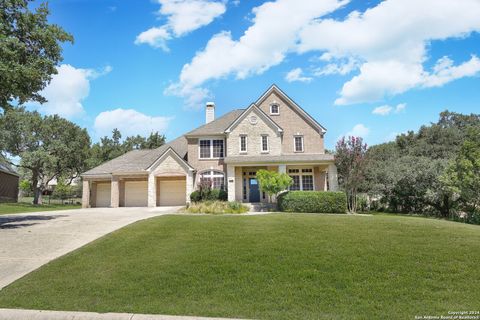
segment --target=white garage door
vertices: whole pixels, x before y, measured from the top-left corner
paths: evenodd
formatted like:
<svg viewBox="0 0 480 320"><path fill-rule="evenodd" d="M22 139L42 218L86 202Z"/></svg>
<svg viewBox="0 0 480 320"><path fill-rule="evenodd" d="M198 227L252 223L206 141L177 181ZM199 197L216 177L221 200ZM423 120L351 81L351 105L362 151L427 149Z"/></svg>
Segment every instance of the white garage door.
<svg viewBox="0 0 480 320"><path fill-rule="evenodd" d="M147 206L148 202L148 185L147 181L125 181L125 207L143 207Z"/></svg>
<svg viewBox="0 0 480 320"><path fill-rule="evenodd" d="M97 183L96 194L96 207L109 207L111 202L111 183L99 183L98 185Z"/></svg>
<svg viewBox="0 0 480 320"><path fill-rule="evenodd" d="M159 186L160 198L160 205L167 206L171 206L186 205L186 180L180 180L164 181L160 180Z"/></svg>

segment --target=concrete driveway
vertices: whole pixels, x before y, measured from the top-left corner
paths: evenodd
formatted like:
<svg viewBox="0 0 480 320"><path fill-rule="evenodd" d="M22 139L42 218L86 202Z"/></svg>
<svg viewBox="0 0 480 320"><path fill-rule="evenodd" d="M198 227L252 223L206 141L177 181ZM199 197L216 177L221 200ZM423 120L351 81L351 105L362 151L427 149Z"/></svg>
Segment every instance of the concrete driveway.
<svg viewBox="0 0 480 320"><path fill-rule="evenodd" d="M155 208L97 208L7 215L0 215L0 289L52 260L76 249L104 235L137 221L156 216L177 211L179 207L159 207Z"/></svg>

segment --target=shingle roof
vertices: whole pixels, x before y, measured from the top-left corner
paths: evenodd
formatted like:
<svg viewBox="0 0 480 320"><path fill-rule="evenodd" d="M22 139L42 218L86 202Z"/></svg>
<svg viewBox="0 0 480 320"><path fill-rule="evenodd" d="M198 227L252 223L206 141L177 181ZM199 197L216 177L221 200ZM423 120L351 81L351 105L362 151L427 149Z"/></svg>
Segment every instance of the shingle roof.
<svg viewBox="0 0 480 320"><path fill-rule="evenodd" d="M225 157L224 162L228 164L243 163L276 163L299 162L322 161L334 161L334 156L330 154L282 154L284 155L272 156L263 155L261 156L247 156L249 155L241 156L237 156Z"/></svg>
<svg viewBox="0 0 480 320"><path fill-rule="evenodd" d="M7 164L5 163L0 163L0 172L2 172L13 175L18 176L19 176L17 172Z"/></svg>
<svg viewBox="0 0 480 320"><path fill-rule="evenodd" d="M167 150L171 147L174 151L180 155L180 157L184 158L187 152L187 142L186 137L183 136L171 141L156 149L150 150L134 150L100 165L82 174L82 176L95 175L107 175L113 172L139 172L144 171L148 168Z"/></svg>
<svg viewBox="0 0 480 320"><path fill-rule="evenodd" d="M187 143L186 136L191 135L202 135L223 134L225 130L243 111L243 109L238 109L229 112L221 117L190 132L156 149L150 150L134 150L98 166L82 174L82 176L95 175L108 175L114 172L140 172L144 171L148 168L164 153L171 147L180 157L185 158L187 151Z"/></svg>
<svg viewBox="0 0 480 320"><path fill-rule="evenodd" d="M185 136L197 136L206 135L219 134L223 134L224 132L230 125L245 109L237 109L229 112L215 120L207 124L201 126L185 134Z"/></svg>

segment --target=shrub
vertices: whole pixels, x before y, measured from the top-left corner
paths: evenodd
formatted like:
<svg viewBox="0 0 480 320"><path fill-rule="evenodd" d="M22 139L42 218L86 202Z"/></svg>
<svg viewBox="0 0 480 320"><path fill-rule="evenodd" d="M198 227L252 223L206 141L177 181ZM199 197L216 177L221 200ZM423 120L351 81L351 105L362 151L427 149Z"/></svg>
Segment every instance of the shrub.
<svg viewBox="0 0 480 320"><path fill-rule="evenodd" d="M193 203L186 208L183 212L190 213L194 213L215 214L232 214L243 213L248 212L249 208L242 204L238 202L214 201L206 201L202 202Z"/></svg>
<svg viewBox="0 0 480 320"><path fill-rule="evenodd" d="M193 191L190 195L190 200L193 202L197 202L201 201L201 195L200 191L196 190L197 191Z"/></svg>
<svg viewBox="0 0 480 320"><path fill-rule="evenodd" d="M210 201L227 201L228 197L228 195L226 191L221 189L207 189L198 189L200 190L193 191L190 196L190 200L193 202Z"/></svg>
<svg viewBox="0 0 480 320"><path fill-rule="evenodd" d="M347 199L344 192L334 192L296 191L289 191L279 195L278 200L278 206L280 211L291 212L322 213L346 213L347 209Z"/></svg>

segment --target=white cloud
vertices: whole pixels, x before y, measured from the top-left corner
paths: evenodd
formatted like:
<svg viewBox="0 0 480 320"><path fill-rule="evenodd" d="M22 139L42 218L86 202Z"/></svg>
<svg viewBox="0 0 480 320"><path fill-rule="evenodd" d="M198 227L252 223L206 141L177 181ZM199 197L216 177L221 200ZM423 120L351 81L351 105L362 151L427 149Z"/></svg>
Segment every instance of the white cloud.
<svg viewBox="0 0 480 320"><path fill-rule="evenodd" d="M288 82L309 82L313 79L311 77L307 77L303 76L302 75L303 72L301 68L295 68L287 73L285 77L285 80Z"/></svg>
<svg viewBox="0 0 480 320"><path fill-rule="evenodd" d="M81 102L88 97L90 90L90 81L107 74L112 71L112 66L107 66L102 70L98 71L93 69L80 69L64 63L57 68L58 74L54 75L50 83L41 93L47 100L45 104L32 103L31 105L38 109L42 112L48 114L57 114L66 118L70 118L81 115L85 111Z"/></svg>
<svg viewBox="0 0 480 320"><path fill-rule="evenodd" d="M437 87L442 86L447 83L460 78L467 77L475 76L480 70L480 59L476 56L472 55L470 60L459 65L455 67L453 62L450 58L446 57L439 59L433 69L433 73L426 76L423 86L427 87Z"/></svg>
<svg viewBox="0 0 480 320"><path fill-rule="evenodd" d="M388 105L383 105L385 106L376 107L372 112L373 114L380 115L384 116L390 114L393 108L392 107Z"/></svg>
<svg viewBox="0 0 480 320"><path fill-rule="evenodd" d="M126 109L118 108L118 109L102 112L95 118L94 127L96 134L100 137L111 134L111 133L114 128L118 128L124 137L138 134L143 136L147 136L152 132L157 132L164 133L172 119L171 117L164 117L160 116L156 117L143 114L133 109Z"/></svg>
<svg viewBox="0 0 480 320"><path fill-rule="evenodd" d="M427 51L429 43L434 40L442 40L454 37L467 37L471 32L480 30L480 2L476 0L459 0L455 1L445 0L386 0L362 13L354 11L345 20L323 19L311 23L301 31L299 52L316 51L324 51L324 61L333 61L338 59L353 58L362 62L360 73L344 84L336 104L348 104L380 100L386 96L396 95L416 87L425 87L440 86L459 78L477 74L480 70L479 60L474 56L468 61L456 66L452 62L445 59L439 61L432 72L425 71L423 64L428 58Z"/></svg>
<svg viewBox="0 0 480 320"><path fill-rule="evenodd" d="M407 105L405 104L407 103L400 103L402 104L398 104L395 108L395 112L398 113L400 113L404 111L405 110Z"/></svg>
<svg viewBox="0 0 480 320"><path fill-rule="evenodd" d="M174 37L178 38L209 24L216 18L224 14L226 10L225 2L221 1L203 0L157 0L161 7L157 14L167 17L167 23L159 27L154 27L139 34L135 40L135 44L148 44L154 47L163 49L167 51L168 49L166 42Z"/></svg>
<svg viewBox="0 0 480 320"><path fill-rule="evenodd" d="M162 49L165 51L169 50L166 42L172 38L172 37L166 27L164 26L160 27L154 27L147 30L138 35L135 41L135 44L147 44L153 47Z"/></svg>
<svg viewBox="0 0 480 320"><path fill-rule="evenodd" d="M404 111L406 108L406 103L401 103L394 107L393 107L389 105L385 105L377 107L371 112L374 114L384 116L389 115L392 111L396 113L400 113Z"/></svg>
<svg viewBox="0 0 480 320"><path fill-rule="evenodd" d="M345 75L350 73L359 67L358 63L354 58L349 57L346 61L341 61L341 59L335 63L330 63L322 67L316 69L314 73L315 76L321 76L338 74L341 75ZM331 61L331 56L324 54L318 60L325 61Z"/></svg>
<svg viewBox="0 0 480 320"><path fill-rule="evenodd" d="M348 1L332 0L317 1L305 0L278 0L274 2L267 2L253 9L253 23L238 40L234 40L230 32L224 31L213 36L202 51L197 52L191 62L183 66L178 83L174 84L165 92L170 93L178 92L178 96L186 98L182 93L198 88L210 79L218 79L234 74L239 80L255 74L260 74L283 61L286 55L295 48L300 30L315 19L331 12L342 6ZM201 103L198 100L195 104Z"/></svg>
<svg viewBox="0 0 480 320"><path fill-rule="evenodd" d="M369 134L370 133L370 129L365 126L366 125L360 123L360 124L355 125L350 131L345 134L346 137L350 136L366 138Z"/></svg>

